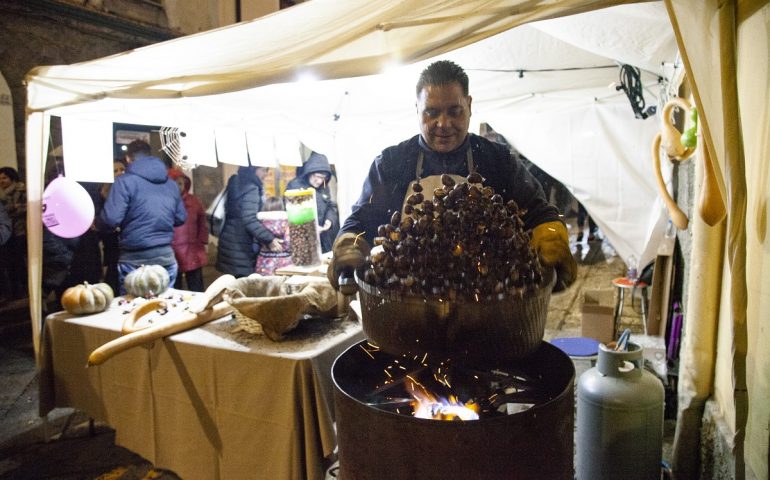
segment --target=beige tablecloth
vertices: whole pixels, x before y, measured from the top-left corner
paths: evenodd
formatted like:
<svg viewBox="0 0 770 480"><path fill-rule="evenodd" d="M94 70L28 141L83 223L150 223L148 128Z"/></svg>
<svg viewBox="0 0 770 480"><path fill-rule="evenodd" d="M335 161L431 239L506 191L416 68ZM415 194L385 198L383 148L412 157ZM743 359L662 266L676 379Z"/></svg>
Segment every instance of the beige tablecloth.
<svg viewBox="0 0 770 480"><path fill-rule="evenodd" d="M364 338L359 322L343 319L305 319L283 342L275 343L262 336L232 332L238 323L233 317L225 317L198 328L156 341L149 347L138 347L119 354L100 366L86 368L86 360L92 350L117 337L127 308L116 300L108 311L78 318L61 311L46 317L43 339L40 390L40 412L43 416L56 407L74 407L116 429L116 443L138 453L159 468L170 469L185 479L323 479L323 458L332 454L335 444L333 424L333 389L330 372L331 364L340 352Z"/></svg>

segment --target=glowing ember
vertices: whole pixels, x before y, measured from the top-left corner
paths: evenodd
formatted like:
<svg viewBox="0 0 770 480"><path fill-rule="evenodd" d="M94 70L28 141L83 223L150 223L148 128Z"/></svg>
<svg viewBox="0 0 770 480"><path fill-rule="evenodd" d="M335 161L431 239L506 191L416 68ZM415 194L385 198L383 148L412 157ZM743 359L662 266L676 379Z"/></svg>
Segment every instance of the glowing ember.
<svg viewBox="0 0 770 480"><path fill-rule="evenodd" d="M463 421L479 419L478 410L478 405L472 402L464 403L460 402L454 395L450 395L448 399L441 397L430 392L421 384L408 375L407 382L411 394L414 399L412 403L414 411L413 416L418 418L442 420L459 420Z"/></svg>

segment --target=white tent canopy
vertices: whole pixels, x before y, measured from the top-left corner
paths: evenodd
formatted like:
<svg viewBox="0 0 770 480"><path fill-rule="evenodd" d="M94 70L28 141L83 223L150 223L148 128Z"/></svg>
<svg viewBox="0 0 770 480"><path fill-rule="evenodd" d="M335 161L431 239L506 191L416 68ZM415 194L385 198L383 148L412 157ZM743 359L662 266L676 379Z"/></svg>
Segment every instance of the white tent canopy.
<svg viewBox="0 0 770 480"><path fill-rule="evenodd" d="M312 1L281 14L81 64L38 68L29 85L29 107L77 124L85 137L112 122L175 126L187 132L187 153L194 164L215 164L214 139L218 139L220 161L241 164L246 157L223 154L223 147L239 141L257 162L274 163L253 151L274 137L292 136L338 165L340 210L345 217L359 192L370 161L383 148L417 133L413 88L420 70L435 58L452 58L465 68L471 79L474 123L488 122L532 161L568 186L593 216L623 259L633 255L644 264L654 255L661 229L661 206L657 203L648 145L658 128L657 117L637 121L625 95L610 85L617 82L620 63L641 67L648 102L654 105L677 60L676 42L662 3L627 5L508 29L471 45L408 65L394 62L393 53L428 56L423 50L440 52L448 48L430 45L449 34L442 21L456 22L442 1L442 16L415 22L432 31L433 38L401 24L407 20L382 21L390 15L402 15L400 2L384 2L375 16L369 7L365 15L346 2ZM107 145L100 151L89 141L90 155L68 155L68 139L65 134L64 151L66 163L89 164L77 180L110 181L111 175ZM527 15L509 17L511 2L491 2L499 7L481 7L463 22L492 33ZM349 74L382 73L346 78L321 80L355 67ZM340 44L358 26L372 32ZM307 25L305 29L287 29L286 21ZM468 43L474 35L464 35L455 42ZM292 81L248 88L275 80ZM412 6L407 18L420 18ZM326 43L338 48L324 54ZM353 63L365 51L369 57ZM342 29L342 20L355 23Z"/></svg>
<svg viewBox="0 0 770 480"><path fill-rule="evenodd" d="M662 2L600 7L627 2L597 1L524 2L520 0L411 2L407 1L350 2L342 0L314 0L253 21L185 37L80 64L34 68L28 76L28 121L27 164L32 285L39 279L40 223L35 205L40 203L50 116L62 117L65 166L75 180L111 181L111 150L92 141L97 132L106 132L113 122L180 127L185 133L190 162L212 166L216 160L243 165L247 150L258 163L274 164L275 159L260 158L288 137L326 155L337 165L339 209L344 220L351 209L372 159L384 148L418 133L414 86L420 71L430 62L440 58L453 59L466 69L471 80L472 130L485 121L534 163L566 185L587 209L622 258L635 257L641 266L653 258L666 225L666 215L655 190L649 146L659 127L659 115L637 120L627 97L616 89L621 63L640 67L646 101L651 105L678 83L678 54L674 34Z"/></svg>

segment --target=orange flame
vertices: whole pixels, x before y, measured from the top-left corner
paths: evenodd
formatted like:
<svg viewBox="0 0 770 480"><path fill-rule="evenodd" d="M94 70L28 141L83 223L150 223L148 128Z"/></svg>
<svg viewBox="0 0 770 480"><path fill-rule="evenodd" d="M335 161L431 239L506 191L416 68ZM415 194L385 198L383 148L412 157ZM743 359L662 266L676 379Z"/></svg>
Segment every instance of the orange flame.
<svg viewBox="0 0 770 480"><path fill-rule="evenodd" d="M480 419L478 413L479 409L479 405L471 401L464 403L458 400L455 395L450 395L447 399L430 392L427 388L412 377L407 374L407 382L410 393L414 400L411 404L414 410L413 416L420 418L442 420L458 420L463 421Z"/></svg>

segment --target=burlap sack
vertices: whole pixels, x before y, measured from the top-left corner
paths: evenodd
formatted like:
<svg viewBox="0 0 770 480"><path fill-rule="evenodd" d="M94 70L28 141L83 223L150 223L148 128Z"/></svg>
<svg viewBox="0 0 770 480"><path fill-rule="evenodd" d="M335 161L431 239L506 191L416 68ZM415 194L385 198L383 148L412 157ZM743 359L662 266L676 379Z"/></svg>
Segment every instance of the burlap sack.
<svg viewBox="0 0 770 480"><path fill-rule="evenodd" d="M285 284L289 276L261 276L257 274L237 279L235 283L226 289L222 298L236 309L240 329L255 334L263 333L273 341L280 341L285 334L296 327L304 314L335 316L337 304L337 293L328 282L309 282L303 285L292 285L292 293L288 291Z"/></svg>

